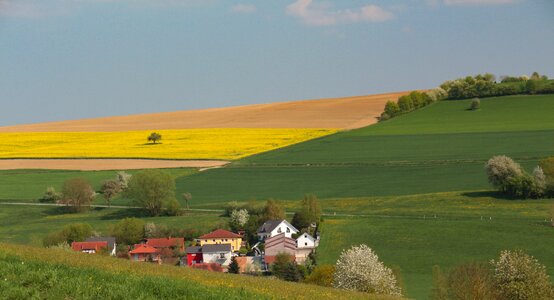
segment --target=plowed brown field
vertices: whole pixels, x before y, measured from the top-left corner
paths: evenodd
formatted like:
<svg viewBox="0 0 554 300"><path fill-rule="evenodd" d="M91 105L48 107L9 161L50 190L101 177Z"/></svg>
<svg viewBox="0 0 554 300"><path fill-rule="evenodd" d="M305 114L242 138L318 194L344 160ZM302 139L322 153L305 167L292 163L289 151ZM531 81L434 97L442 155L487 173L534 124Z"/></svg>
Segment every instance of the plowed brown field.
<svg viewBox="0 0 554 300"><path fill-rule="evenodd" d="M384 94L352 97L274 103L199 110L193 110L137 115L121 116L42 123L0 127L0 132L61 132L104 131L108 132L138 130L206 128L339 128L350 129L362 127L375 123L387 100L395 100L406 92Z"/></svg>

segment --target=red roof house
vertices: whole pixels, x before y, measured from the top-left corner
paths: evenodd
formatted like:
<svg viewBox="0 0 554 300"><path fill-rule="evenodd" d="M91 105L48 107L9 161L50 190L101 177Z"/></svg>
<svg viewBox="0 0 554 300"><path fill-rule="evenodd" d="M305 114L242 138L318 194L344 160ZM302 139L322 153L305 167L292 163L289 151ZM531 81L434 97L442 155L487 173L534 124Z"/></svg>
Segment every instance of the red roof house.
<svg viewBox="0 0 554 300"><path fill-rule="evenodd" d="M150 238L145 240L145 244L149 246L157 249L160 250L165 248L168 249L168 248L173 250L176 249L180 252L184 252L185 248L184 249L185 242L184 238Z"/></svg>
<svg viewBox="0 0 554 300"><path fill-rule="evenodd" d="M208 239L229 238L242 238L242 236L233 232L222 229L218 229L216 230L211 232L207 234L200 236L199 239Z"/></svg>
<svg viewBox="0 0 554 300"><path fill-rule="evenodd" d="M136 261L147 261L161 263L161 254L160 254L158 249L155 248L145 244L136 244L133 250L129 252L129 256L131 260Z"/></svg>
<svg viewBox="0 0 554 300"><path fill-rule="evenodd" d="M107 249L109 244L105 241L98 241L96 242L72 242L71 247L74 251L76 251L86 253L97 253L103 248Z"/></svg>

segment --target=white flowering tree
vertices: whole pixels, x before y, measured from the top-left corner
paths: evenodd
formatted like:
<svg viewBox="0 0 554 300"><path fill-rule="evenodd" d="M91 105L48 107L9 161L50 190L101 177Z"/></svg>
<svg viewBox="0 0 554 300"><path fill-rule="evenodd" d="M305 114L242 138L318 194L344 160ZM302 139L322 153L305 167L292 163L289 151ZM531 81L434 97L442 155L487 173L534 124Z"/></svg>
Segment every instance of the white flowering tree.
<svg viewBox="0 0 554 300"><path fill-rule="evenodd" d="M398 296L402 295L401 288L397 286L397 281L391 269L387 267L381 262L371 248L363 244L358 246L354 246L347 250L343 250L341 255L336 264L336 270L334 276L334 287L343 289L360 291L365 292Z"/></svg>
<svg viewBox="0 0 554 300"><path fill-rule="evenodd" d="M554 289L544 266L539 263L534 257L528 255L522 251L511 251L505 250L501 252L498 261L491 261L494 268L494 278L496 288L502 299L528 299L539 300L554 299Z"/></svg>
<svg viewBox="0 0 554 300"><path fill-rule="evenodd" d="M230 219L231 226L237 229L242 228L244 228L245 224L248 222L249 218L249 214L247 210L245 209L236 209L231 212Z"/></svg>
<svg viewBox="0 0 554 300"><path fill-rule="evenodd" d="M520 165L515 162L510 158L501 154L500 156L495 156L488 160L485 166L487 173L489 182L494 186L500 190L505 191L507 183L510 178L521 176L524 172Z"/></svg>

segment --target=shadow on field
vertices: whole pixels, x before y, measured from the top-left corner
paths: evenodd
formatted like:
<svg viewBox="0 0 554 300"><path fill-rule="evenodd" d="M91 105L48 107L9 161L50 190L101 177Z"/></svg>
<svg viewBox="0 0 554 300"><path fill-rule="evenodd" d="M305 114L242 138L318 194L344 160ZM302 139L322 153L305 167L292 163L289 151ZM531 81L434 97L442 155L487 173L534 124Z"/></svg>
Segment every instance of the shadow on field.
<svg viewBox="0 0 554 300"><path fill-rule="evenodd" d="M108 213L100 217L100 219L105 220L115 220L119 219L135 217L137 218L148 217L148 216L145 211L138 209L117 209L119 210L114 210L110 213ZM95 208L95 211L101 211L106 209L108 208Z"/></svg>
<svg viewBox="0 0 554 300"><path fill-rule="evenodd" d="M474 192L465 192L460 195L462 195L467 197L476 198L488 197L500 200L519 200L518 198L512 197L502 193L498 191L476 191Z"/></svg>

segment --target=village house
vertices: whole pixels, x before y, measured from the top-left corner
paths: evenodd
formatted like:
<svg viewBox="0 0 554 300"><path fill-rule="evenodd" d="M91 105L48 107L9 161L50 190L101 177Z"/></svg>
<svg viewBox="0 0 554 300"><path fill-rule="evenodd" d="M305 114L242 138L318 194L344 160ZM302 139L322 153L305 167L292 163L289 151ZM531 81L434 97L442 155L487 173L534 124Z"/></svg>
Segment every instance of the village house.
<svg viewBox="0 0 554 300"><path fill-rule="evenodd" d="M300 231L297 229L286 220L269 220L264 223L257 231L258 238L262 241L268 238L284 233L287 238L292 238L292 235L296 234Z"/></svg>
<svg viewBox="0 0 554 300"><path fill-rule="evenodd" d="M281 233L281 234L270 237L265 240L265 248L264 261L267 266L271 265L275 260L276 254L284 253L289 254L293 260L296 260L296 241L291 238L286 236L286 233Z"/></svg>
<svg viewBox="0 0 554 300"><path fill-rule="evenodd" d="M313 237L307 233L302 233L296 240L296 245L297 247L295 256L298 263L304 263L308 257L315 249L318 246L319 240Z"/></svg>
<svg viewBox="0 0 554 300"><path fill-rule="evenodd" d="M105 241L96 241L92 242L72 242L71 246L72 250L85 253L94 254L99 252L103 250L104 248L106 252L108 248L108 243Z"/></svg>
<svg viewBox="0 0 554 300"><path fill-rule="evenodd" d="M208 244L203 246L195 246L186 248L187 258L187 265L191 266L199 264L205 264L216 263L223 266L227 266L230 264L232 255L232 249L231 244Z"/></svg>
<svg viewBox="0 0 554 300"><path fill-rule="evenodd" d="M231 251L236 252L240 250L242 243L242 236L238 234L225 230L221 229L217 229L217 230L201 236L197 239L199 240L201 246L210 245L220 245L227 244L231 245Z"/></svg>
<svg viewBox="0 0 554 300"><path fill-rule="evenodd" d="M161 259L161 255L157 249L153 247L149 246L145 244L136 244L133 250L129 252L129 256L130 260L134 261L149 262L156 262L160 265L162 261Z"/></svg>
<svg viewBox="0 0 554 300"><path fill-rule="evenodd" d="M108 254L112 256L116 256L117 251L116 246L116 241L115 237L91 237L87 239L86 238L85 242L106 242L107 244L107 248Z"/></svg>

